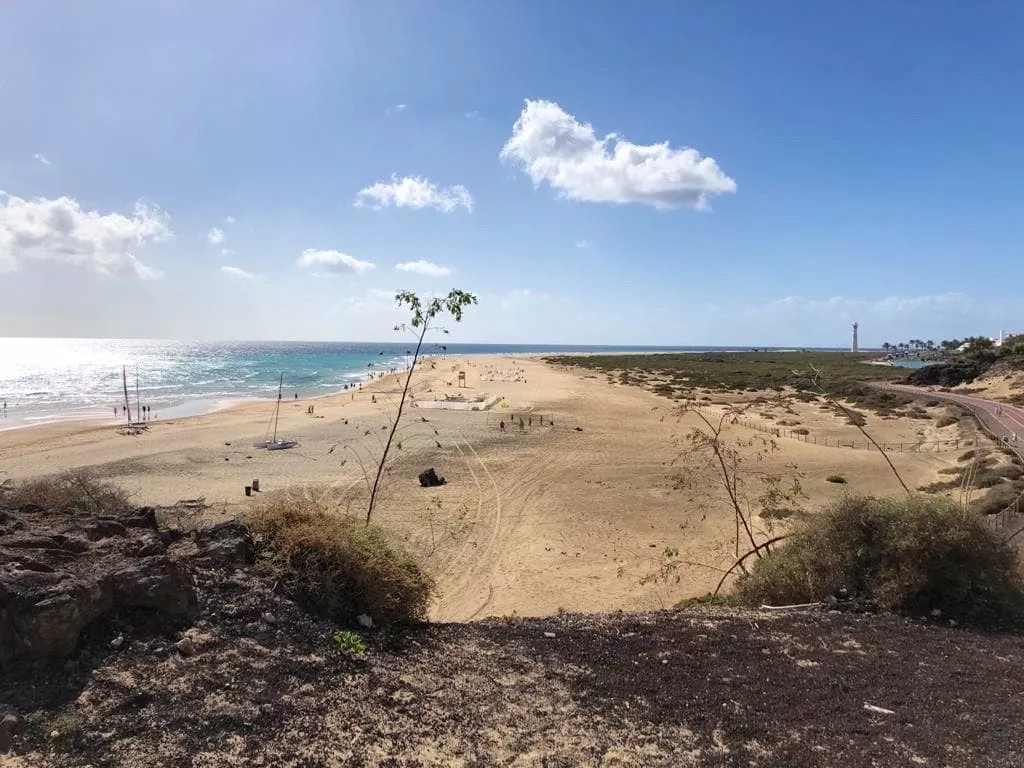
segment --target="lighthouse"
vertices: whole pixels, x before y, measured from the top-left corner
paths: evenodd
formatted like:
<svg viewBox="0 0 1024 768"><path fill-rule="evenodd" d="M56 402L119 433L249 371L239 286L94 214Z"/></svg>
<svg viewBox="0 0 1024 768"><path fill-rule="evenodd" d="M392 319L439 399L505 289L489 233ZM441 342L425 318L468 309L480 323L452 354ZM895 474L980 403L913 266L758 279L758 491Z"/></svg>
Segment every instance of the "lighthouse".
<svg viewBox="0 0 1024 768"><path fill-rule="evenodd" d="M856 321L852 325L852 335L851 352L855 353L858 352L858 331L859 325Z"/></svg>

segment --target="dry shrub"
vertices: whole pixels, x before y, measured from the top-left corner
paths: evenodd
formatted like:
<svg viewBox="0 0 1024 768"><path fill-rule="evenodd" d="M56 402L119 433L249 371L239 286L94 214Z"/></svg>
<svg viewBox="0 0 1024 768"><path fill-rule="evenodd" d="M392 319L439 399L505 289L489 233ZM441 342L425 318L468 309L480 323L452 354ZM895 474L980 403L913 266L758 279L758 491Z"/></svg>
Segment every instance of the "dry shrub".
<svg viewBox="0 0 1024 768"><path fill-rule="evenodd" d="M972 487L979 489L990 488L1002 484L1003 480L1002 476L996 472L989 470L983 470L976 473L973 478L971 483Z"/></svg>
<svg viewBox="0 0 1024 768"><path fill-rule="evenodd" d="M973 500L970 505L970 509L974 513L982 516L1000 513L1014 502L1022 494L1022 489L1019 483L1002 483L990 488L984 496Z"/></svg>
<svg viewBox="0 0 1024 768"><path fill-rule="evenodd" d="M1001 476L1010 480L1017 480L1024 477L1024 468L1015 464L1011 464L997 469L996 472Z"/></svg>
<svg viewBox="0 0 1024 768"><path fill-rule="evenodd" d="M936 423L936 427L941 429L958 423L960 418L950 415L946 415L937 419Z"/></svg>
<svg viewBox="0 0 1024 768"><path fill-rule="evenodd" d="M346 622L365 612L377 623L406 623L424 620L435 588L434 582L407 551L389 539L382 529L333 510L320 498L282 494L257 505L246 516L246 522L257 538L264 561L292 596L303 605L335 620Z"/></svg>
<svg viewBox="0 0 1024 768"><path fill-rule="evenodd" d="M795 604L822 600L844 588L855 597L887 609L926 615L937 608L946 617L980 625L999 626L1020 623L1024 615L1024 590L1014 551L978 515L964 511L947 499L915 497L901 500L850 497L807 519L788 542L754 565L752 571L737 582L738 601L751 604Z"/></svg>
<svg viewBox="0 0 1024 768"><path fill-rule="evenodd" d="M86 472L78 471L43 477L19 483L9 490L0 494L0 505L13 509L34 506L50 511L82 512L95 515L119 516L129 511L131 506L127 493L116 485L98 479Z"/></svg>

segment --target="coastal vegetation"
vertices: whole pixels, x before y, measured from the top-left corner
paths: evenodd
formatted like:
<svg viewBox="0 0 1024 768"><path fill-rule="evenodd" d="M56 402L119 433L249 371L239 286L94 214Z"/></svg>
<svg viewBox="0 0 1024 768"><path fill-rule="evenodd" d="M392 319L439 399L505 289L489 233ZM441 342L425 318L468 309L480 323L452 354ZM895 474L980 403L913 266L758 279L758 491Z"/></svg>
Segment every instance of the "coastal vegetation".
<svg viewBox="0 0 1024 768"><path fill-rule="evenodd" d="M917 355L924 357L948 357L957 356L970 360L983 359L996 360L1002 358L1006 359L1016 357L1024 360L1024 334L1006 336L998 346L991 338L979 336L967 337L960 339L944 340L938 343L916 339L894 344L887 342L883 343L881 349L886 352Z"/></svg>
<svg viewBox="0 0 1024 768"><path fill-rule="evenodd" d="M934 364L914 370L907 379L912 384L951 387L974 381L982 376L1024 370L1024 335L1013 335L1004 338L999 345L987 337L972 337L962 340L944 341L934 352L919 354L921 358L939 361ZM1024 401L1024 397L1017 395L1017 402Z"/></svg>
<svg viewBox="0 0 1024 768"><path fill-rule="evenodd" d="M908 419L931 419L928 410L864 384L904 377L905 372L891 367L864 365L869 356L844 353L754 352L670 355L569 357L552 358L549 362L605 372L614 381L641 386L682 402L680 413L694 413L700 423L686 437L691 460L702 455L719 476L735 518L735 563L722 575L715 596L733 573L739 576L728 599L745 605L818 603L848 596L864 606L923 615L939 614L958 621L984 625L1018 624L1024 617L1024 593L1014 551L983 517L1003 508L1019 495L1019 466L999 466L995 456L970 452L961 458L971 465L950 468L950 477L918 489L931 494L961 489L960 504L944 496L919 495L911 490L882 446L868 434L866 417L851 404L888 416L899 406ZM741 451L727 439L723 427L748 412L769 405L790 414L800 401L819 403L859 430L889 466L907 496L897 499L850 495L816 510L802 508L802 472L793 464L785 475L744 466L751 450ZM701 407L706 392L741 396L720 402L725 411L713 419ZM681 561L677 550L670 549L655 578L677 577ZM778 447L768 436L754 452L758 465ZM949 412L936 416L935 429L954 427L960 419ZM847 479L837 472L826 477L828 483L846 485ZM988 490L980 499L971 499L974 489ZM798 427L787 434L807 434L806 428ZM774 423L796 425L788 417ZM762 414L767 423L775 420L771 413Z"/></svg>
<svg viewBox="0 0 1024 768"><path fill-rule="evenodd" d="M361 615L370 616L374 622L400 624L425 620L436 583L412 556L379 527L366 524L331 507L322 496L296 492L284 492L255 506L244 519L260 543L261 567L299 603L330 619L345 623L353 622Z"/></svg>
<svg viewBox="0 0 1024 768"><path fill-rule="evenodd" d="M1018 625L1024 615L1024 591L1015 551L978 516L943 498L914 496L899 500L849 497L800 522L786 542L758 561L737 581L735 595L740 604L797 604L830 600L840 594L881 609L905 611L917 615L934 615L978 625L999 626Z"/></svg>
<svg viewBox="0 0 1024 768"><path fill-rule="evenodd" d="M129 511L131 506L129 495L117 485L98 479L88 471L80 470L24 480L18 483L1 486L0 501L5 507L21 509L26 507L44 510L57 510L98 515L121 515Z"/></svg>
<svg viewBox="0 0 1024 768"><path fill-rule="evenodd" d="M768 352L721 352L621 355L552 356L544 359L555 364L572 366L593 371L645 378L660 376L677 392L698 389L714 391L750 391L791 387L797 390L810 389L805 373L812 367L820 371L840 396L864 381L891 381L903 378L907 372L887 366L870 366L865 364L878 356L866 353L803 351L772 351Z"/></svg>
<svg viewBox="0 0 1024 768"><path fill-rule="evenodd" d="M867 365L877 354L817 351L772 351L768 352L718 352L628 355L552 356L544 359L551 363L605 373L620 383L645 386L655 392L676 399L692 398L699 392L735 393L791 390L799 400L812 401L819 397L820 381L827 381L829 395L860 407L883 413L910 403L909 399L898 394L873 388L866 383L905 380L906 370L889 366Z"/></svg>

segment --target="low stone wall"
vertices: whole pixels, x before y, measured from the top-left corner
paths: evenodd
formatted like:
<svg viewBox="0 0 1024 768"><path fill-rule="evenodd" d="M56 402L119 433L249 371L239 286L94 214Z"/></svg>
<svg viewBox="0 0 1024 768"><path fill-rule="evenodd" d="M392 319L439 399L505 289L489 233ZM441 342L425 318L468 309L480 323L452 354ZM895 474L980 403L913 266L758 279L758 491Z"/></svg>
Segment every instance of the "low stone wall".
<svg viewBox="0 0 1024 768"><path fill-rule="evenodd" d="M501 396L487 396L480 400L417 400L413 403L415 407L425 409L463 410L474 411L483 411L488 410L501 400Z"/></svg>

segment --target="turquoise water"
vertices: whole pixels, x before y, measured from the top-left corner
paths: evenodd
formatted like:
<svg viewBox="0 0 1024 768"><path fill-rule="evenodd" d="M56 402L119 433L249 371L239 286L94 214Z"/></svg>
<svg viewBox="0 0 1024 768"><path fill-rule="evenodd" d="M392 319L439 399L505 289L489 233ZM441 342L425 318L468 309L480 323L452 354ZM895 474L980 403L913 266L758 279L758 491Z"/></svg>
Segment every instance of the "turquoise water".
<svg viewBox="0 0 1024 768"><path fill-rule="evenodd" d="M0 339L0 401L6 401L0 428L58 420L115 418L114 410L124 404L122 368L126 366L131 408L134 414L137 399L161 419L207 412L228 401L243 398L271 398L276 395L280 374L284 374L285 395L303 398L327 394L364 380L373 372L405 368L413 348L402 343L306 343L284 342L204 343L156 340L64 339ZM521 354L620 351L655 351L650 347L449 344L443 349L437 345L424 345L427 354ZM666 351L703 351L707 347L657 348Z"/></svg>
<svg viewBox="0 0 1024 768"><path fill-rule="evenodd" d="M908 360L897 360L892 363L894 367L916 369L935 364L938 361Z"/></svg>

